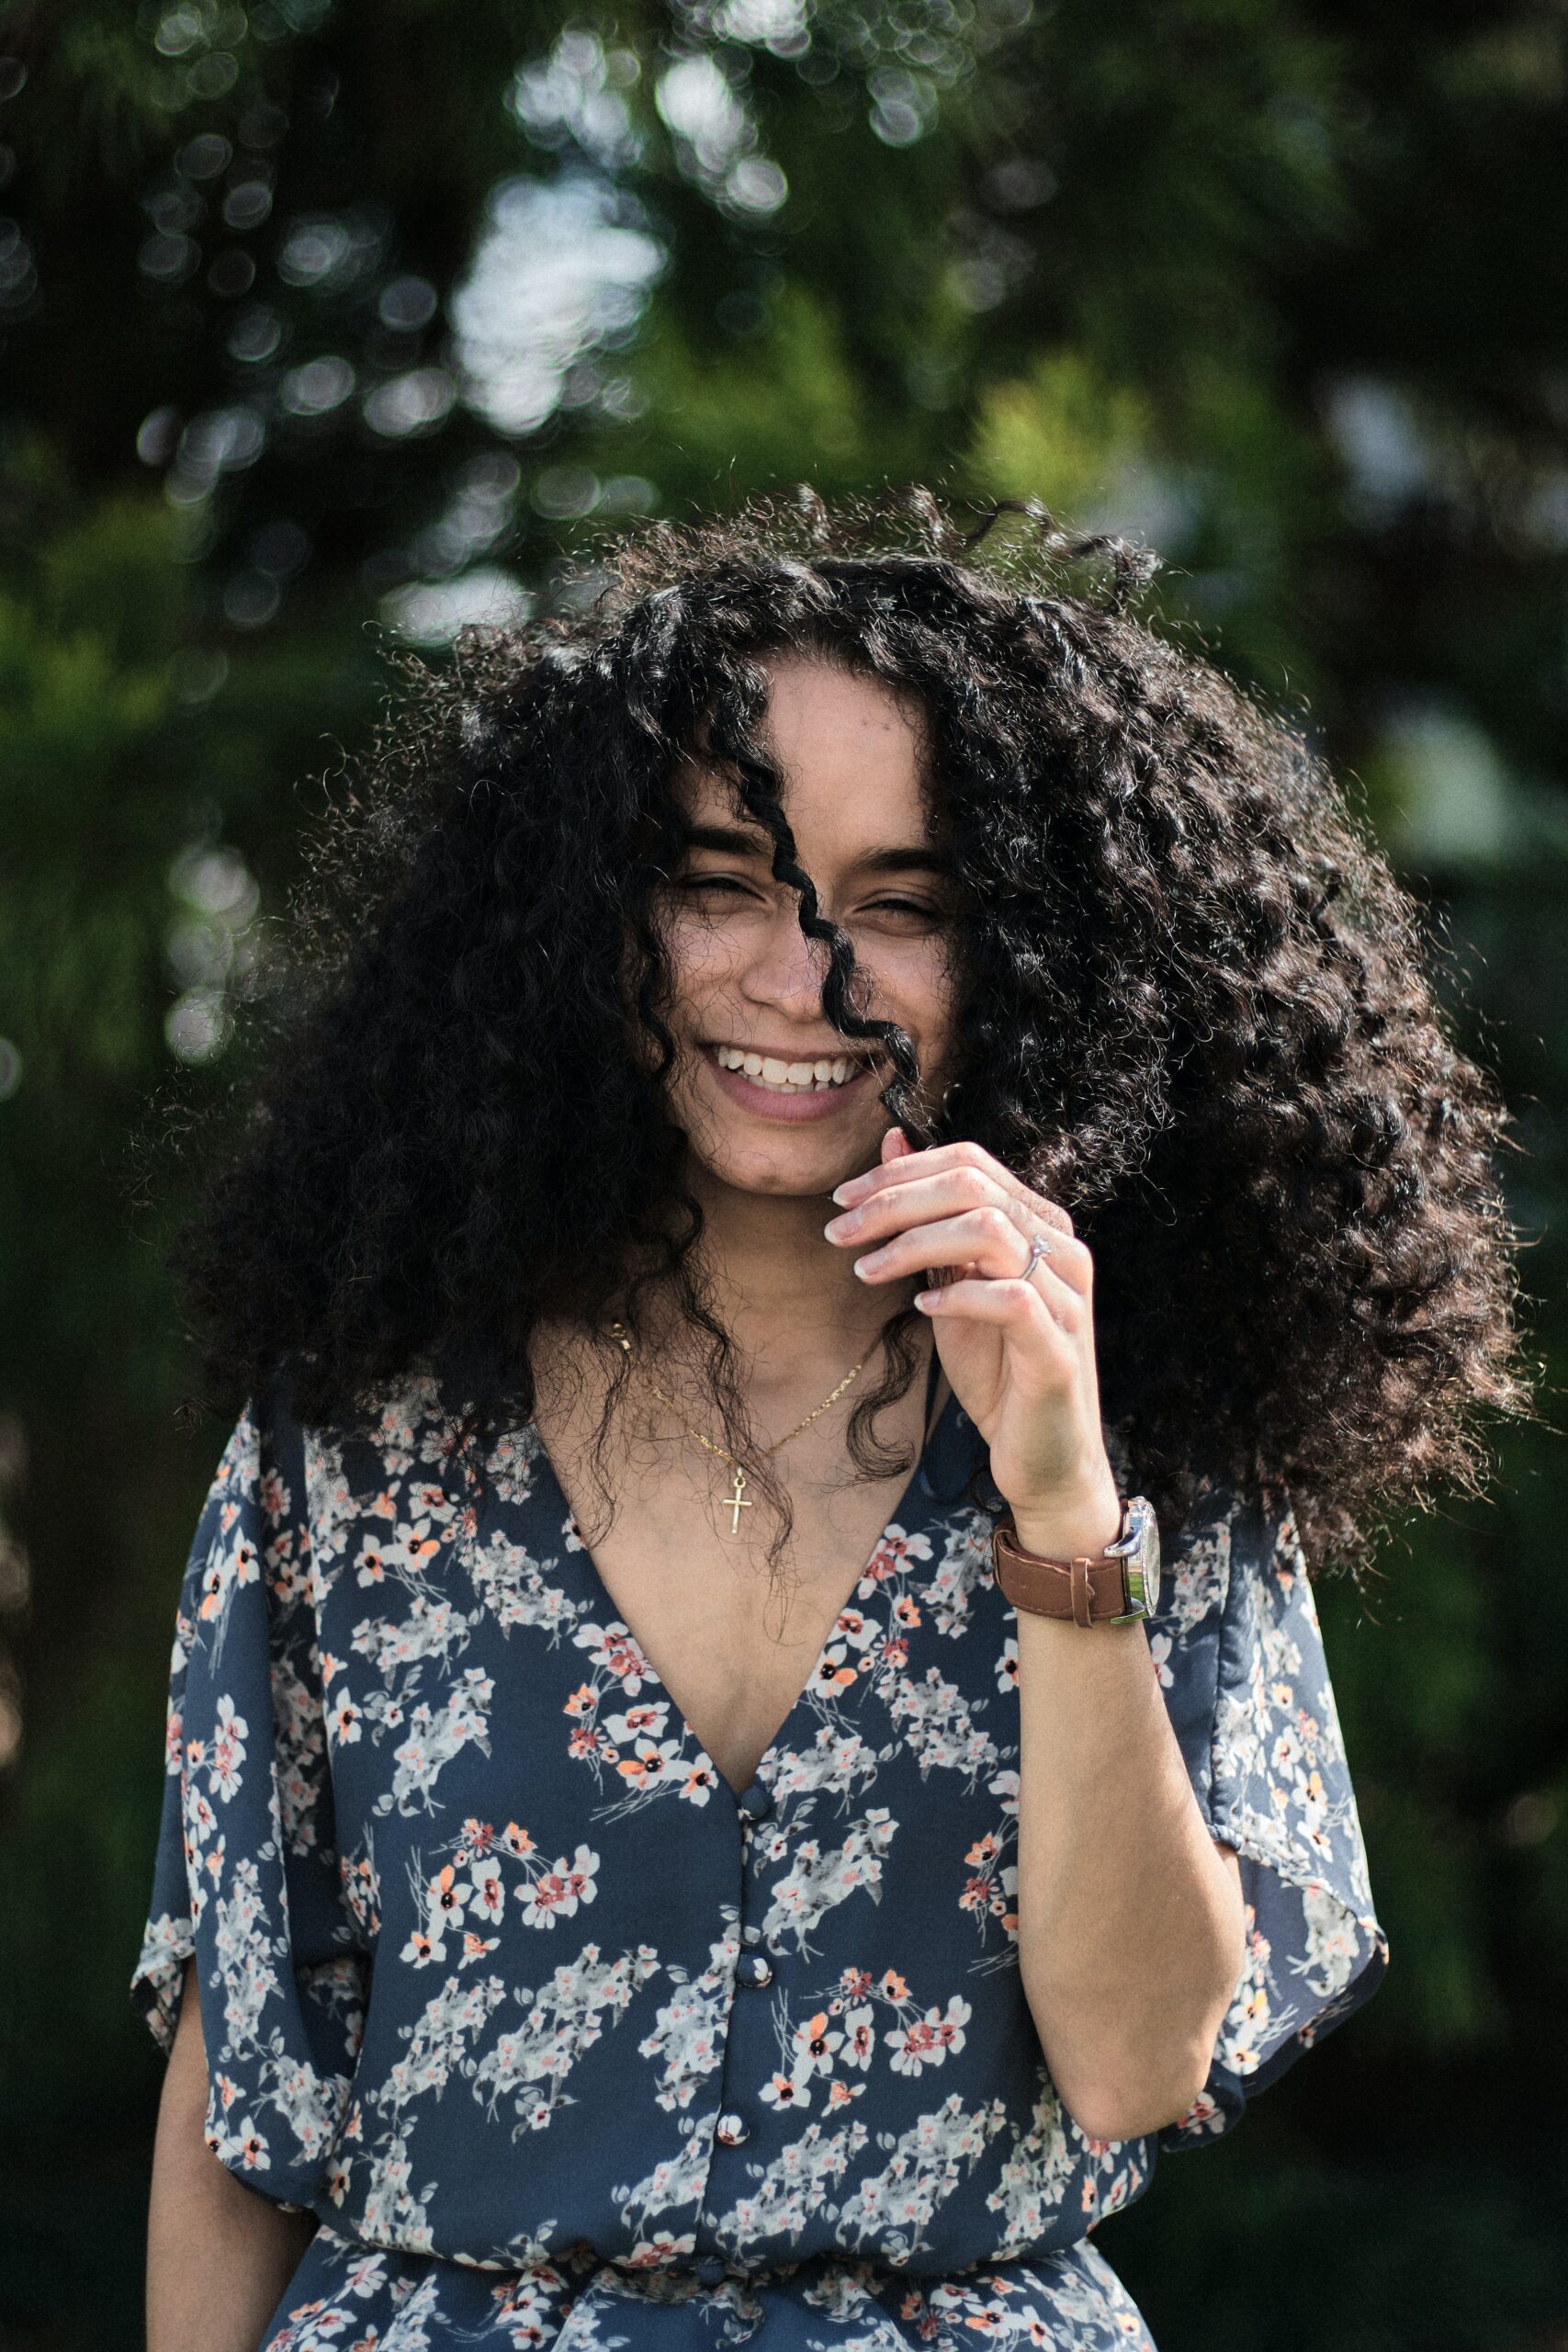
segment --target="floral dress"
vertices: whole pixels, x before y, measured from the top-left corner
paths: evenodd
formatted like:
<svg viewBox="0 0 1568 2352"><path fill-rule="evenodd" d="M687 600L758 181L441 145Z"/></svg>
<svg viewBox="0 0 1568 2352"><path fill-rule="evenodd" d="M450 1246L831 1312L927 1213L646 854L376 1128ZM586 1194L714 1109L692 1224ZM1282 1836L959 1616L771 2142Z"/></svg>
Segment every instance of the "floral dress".
<svg viewBox="0 0 1568 2352"><path fill-rule="evenodd" d="M320 2223L266 2327L259 2352L426 2352L426 2347L651 2352L755 2343L755 2352L952 2352L975 2345L1153 2352L1144 2320L1092 2238L1099 2222L1145 2193L1159 2149L1201 2146L1377 1984L1386 1962L1314 1606L1288 1501L1206 1483L1186 1527L1165 1534L1167 1576L1148 1645L1205 1823L1241 1856L1248 1957L1202 2092L1188 2114L1152 2136L1108 2143L1080 2131L1054 2089L1020 1981L1016 1908L1019 1726L1015 1615L988 1572L991 1487L978 1434L951 1396L805 1688L742 1793L723 1779L611 1601L532 1424L509 1433L477 1482L457 1468L430 1385L416 1379L388 1399L373 1433L303 1427L269 1401L241 1416L201 1513L175 1616L163 1822L134 1997L165 2051L194 1952L209 2072L207 2144L244 2184Z"/></svg>

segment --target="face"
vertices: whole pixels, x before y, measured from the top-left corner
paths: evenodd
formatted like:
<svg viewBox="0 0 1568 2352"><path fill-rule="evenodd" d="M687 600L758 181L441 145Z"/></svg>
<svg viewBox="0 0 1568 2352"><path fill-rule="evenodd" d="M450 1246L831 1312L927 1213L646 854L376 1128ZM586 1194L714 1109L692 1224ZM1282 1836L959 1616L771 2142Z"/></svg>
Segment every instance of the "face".
<svg viewBox="0 0 1568 2352"><path fill-rule="evenodd" d="M773 877L768 836L739 814L724 776L694 759L674 783L690 835L683 857L660 893L660 912L674 983L668 1018L679 1052L669 1083L671 1114L700 1168L716 1182L750 1193L818 1195L874 1162L889 1121L876 1096L891 1073L885 1054L835 1033L820 1001L828 949L801 933L796 893ZM928 1090L939 1098L953 1057L953 940L956 889L921 802L922 746L918 719L883 685L807 659L772 661L768 741L784 779L781 800L823 913L844 927L870 990L865 1009L899 1023L912 1037Z"/></svg>

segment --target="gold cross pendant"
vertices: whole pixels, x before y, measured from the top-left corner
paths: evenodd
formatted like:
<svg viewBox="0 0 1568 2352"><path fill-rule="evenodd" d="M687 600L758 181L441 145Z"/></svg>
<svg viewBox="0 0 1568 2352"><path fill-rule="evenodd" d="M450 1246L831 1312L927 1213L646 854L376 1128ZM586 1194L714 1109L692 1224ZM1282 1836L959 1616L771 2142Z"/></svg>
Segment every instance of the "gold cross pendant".
<svg viewBox="0 0 1568 2352"><path fill-rule="evenodd" d="M754 1507L750 1501L743 1498L743 1490L746 1483L745 1473L739 1465L736 1464L732 1493L723 1499L723 1507L731 1510L731 1534L738 1533L739 1512L743 1510Z"/></svg>

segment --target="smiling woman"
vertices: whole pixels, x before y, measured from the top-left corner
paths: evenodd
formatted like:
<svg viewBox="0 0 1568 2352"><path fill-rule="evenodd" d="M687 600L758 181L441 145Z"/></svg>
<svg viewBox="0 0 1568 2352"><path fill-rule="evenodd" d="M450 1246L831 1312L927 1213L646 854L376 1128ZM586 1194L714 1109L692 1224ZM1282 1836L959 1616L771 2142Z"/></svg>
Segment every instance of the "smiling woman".
<svg viewBox="0 0 1568 2352"><path fill-rule="evenodd" d="M325 852L253 1114L220 1159L185 1258L215 1397L238 1410L176 1605L164 1814L135 1996L173 2059L153 2188L149 2352L414 2341L583 2352L768 2335L784 2352L960 2344L1151 2350L1145 2325L1089 2233L1146 2189L1158 2150L1202 2144L1376 1987L1387 1961L1314 1606L1313 1571L1359 1557L1374 1515L1478 1470L1477 1411L1521 1409L1506 1233L1490 1166L1504 1109L1437 1014L1413 908L1298 741L1126 613L1140 560L1053 530L995 562L922 492L835 514L807 493L684 529L646 525L599 556L609 584L562 617L463 639L449 674L419 671ZM1062 558L1105 556L1109 589L1067 593Z"/></svg>
<svg viewBox="0 0 1568 2352"><path fill-rule="evenodd" d="M867 1050L846 1056L822 1006L825 954L799 927L796 888L773 876L773 839L759 826L733 822L734 784L713 763L687 761L674 777L684 849L665 899L663 931L672 972L672 1030L683 1053L669 1086L679 1123L691 1135L694 1122L720 1155L750 1154L727 1167L727 1180L745 1190L771 1190L766 1129L714 1117L714 1091L760 1118L832 1126L822 1139L818 1192L826 1192L846 1152L871 1159L886 1125L878 1099L886 1057ZM951 1059L953 976L951 940L954 898L950 864L932 844L922 778L925 748L917 715L881 684L828 662L776 660L765 663L769 747L786 782L791 833L821 909L853 946L857 965L873 979L883 1016L901 1027L929 1087ZM809 1167L794 1149L771 1172L794 1191Z"/></svg>

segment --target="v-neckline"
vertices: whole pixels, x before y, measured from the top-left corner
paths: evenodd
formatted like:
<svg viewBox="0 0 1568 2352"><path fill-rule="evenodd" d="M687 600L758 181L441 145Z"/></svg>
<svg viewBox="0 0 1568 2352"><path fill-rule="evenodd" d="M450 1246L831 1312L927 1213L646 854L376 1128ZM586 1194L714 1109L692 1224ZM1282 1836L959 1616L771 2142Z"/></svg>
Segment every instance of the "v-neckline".
<svg viewBox="0 0 1568 2352"><path fill-rule="evenodd" d="M578 1526L575 1515L536 1422L529 1430L555 1504L576 1540L577 1555L597 1597L603 1601L611 1623L621 1627L635 1645L646 1669L645 1679L666 1702L681 1731L682 1753L689 1746L710 1769L716 1784L738 1808L758 1783L771 1787L770 1770L799 1713L809 1702L845 1610L850 1607L894 1526L904 1527L909 1502L919 1486L941 1430L957 1407L952 1387L933 1421L930 1418L930 1391L926 1406L927 1418L919 1455L891 1512L885 1519L872 1548L838 1608L806 1679L758 1759L751 1780L739 1791L715 1761L683 1706L652 1661L646 1645L613 1596Z"/></svg>

